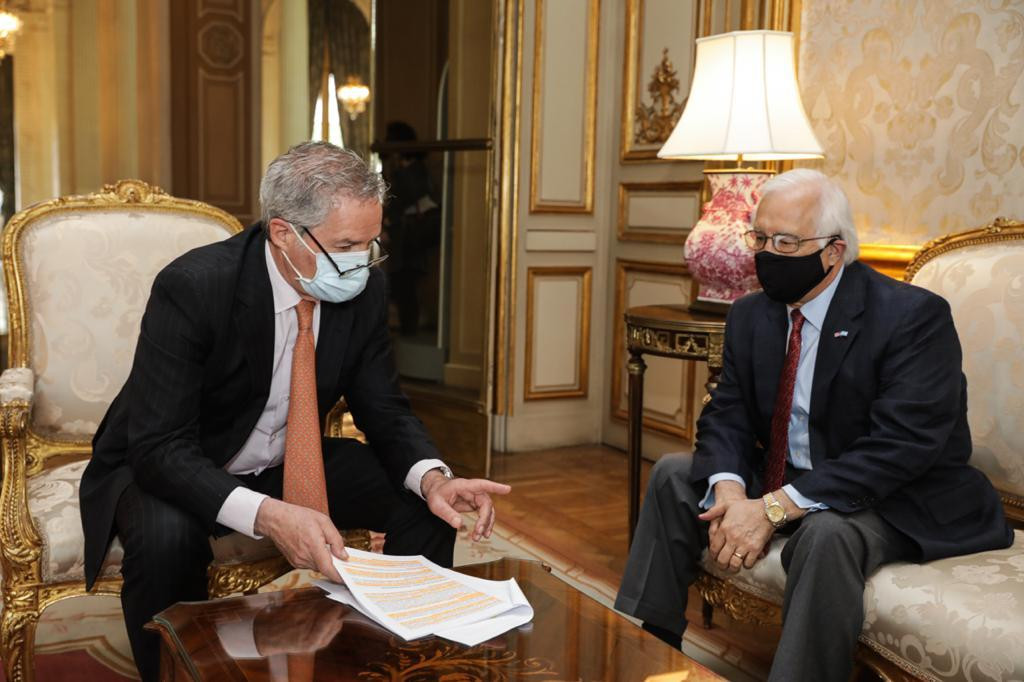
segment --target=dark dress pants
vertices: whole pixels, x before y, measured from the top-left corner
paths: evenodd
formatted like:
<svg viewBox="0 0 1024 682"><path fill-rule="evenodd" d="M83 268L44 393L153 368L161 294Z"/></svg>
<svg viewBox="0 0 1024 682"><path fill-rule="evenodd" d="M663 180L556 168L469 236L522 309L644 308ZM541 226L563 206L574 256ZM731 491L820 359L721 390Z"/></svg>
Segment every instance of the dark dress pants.
<svg viewBox="0 0 1024 682"><path fill-rule="evenodd" d="M863 625L863 593L866 580L881 564L912 559L918 552L916 545L870 510L846 515L829 510L810 513L783 531L792 533L781 554L787 577L783 606L783 631L768 680L785 681L845 682L851 673L856 642ZM686 627L687 590L698 574L701 555L708 543L708 524L697 519L701 497L689 481L691 456L665 456L653 468L615 608L668 631L681 634Z"/></svg>
<svg viewBox="0 0 1024 682"><path fill-rule="evenodd" d="M126 626L135 661L143 681L157 680L159 675L159 637L142 629L153 616L176 602L207 599L207 568L212 558L208 531L198 519L187 512L131 484L120 498L116 514L116 531L124 547L122 601ZM352 439L325 439L323 446L330 515L338 529L364 528L387 533L384 553L400 555L421 554L444 567L452 566L455 530L430 512L425 503L411 492L397 489L369 447ZM279 499L282 493L283 467L278 466L256 475L238 476L241 485Z"/></svg>

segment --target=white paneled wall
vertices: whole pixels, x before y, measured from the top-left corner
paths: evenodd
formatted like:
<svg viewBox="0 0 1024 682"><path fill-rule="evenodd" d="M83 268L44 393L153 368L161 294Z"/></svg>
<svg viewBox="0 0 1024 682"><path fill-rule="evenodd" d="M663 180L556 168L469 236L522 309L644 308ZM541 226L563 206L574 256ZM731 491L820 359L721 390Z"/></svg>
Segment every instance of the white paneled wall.
<svg viewBox="0 0 1024 682"><path fill-rule="evenodd" d="M653 157L660 144L635 139L637 106L654 106L648 85L667 48L680 84L675 96L680 103L688 92L697 27L704 23L696 0L524 0L519 150L520 158L514 298L505 303L513 323L505 414L497 416L495 448L516 451L569 444L607 442L625 445L625 370L623 310L632 305L688 302L693 283L682 261L682 242L699 215L703 166L698 163L660 162ZM646 384L645 451L650 455L687 448L704 371L692 364L652 358Z"/></svg>

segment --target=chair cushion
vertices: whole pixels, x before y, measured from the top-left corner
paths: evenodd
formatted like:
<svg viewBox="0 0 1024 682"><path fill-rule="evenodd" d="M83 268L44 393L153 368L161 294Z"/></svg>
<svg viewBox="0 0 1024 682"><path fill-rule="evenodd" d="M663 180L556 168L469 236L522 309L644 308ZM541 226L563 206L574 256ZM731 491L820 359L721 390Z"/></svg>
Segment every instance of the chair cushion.
<svg viewBox="0 0 1024 682"><path fill-rule="evenodd" d="M924 564L895 563L882 567L869 579L865 591L865 622L860 641L907 668L945 681L1024 680L1024 531L1016 531L1014 544L1010 548L939 560ZM786 578L779 558L786 539L777 536L773 541L769 554L753 568L732 576L720 570L705 555L703 565L706 571L747 592L778 605L782 603Z"/></svg>
<svg viewBox="0 0 1024 682"><path fill-rule="evenodd" d="M924 564L895 564L881 568L870 580L865 591L865 625L860 639L876 650L881 650L942 680L969 682L983 680L1024 680L1024 531L1017 531L1012 548L949 558Z"/></svg>
<svg viewBox="0 0 1024 682"><path fill-rule="evenodd" d="M28 480L28 501L29 511L43 542L42 569L43 582L47 584L84 580L84 537L79 509L79 485L87 461L80 461L50 469ZM215 563L237 563L271 557L277 554L277 549L269 539L254 540L239 533L233 533L211 541ZM119 539L115 538L106 557L101 576L118 576L124 552Z"/></svg>

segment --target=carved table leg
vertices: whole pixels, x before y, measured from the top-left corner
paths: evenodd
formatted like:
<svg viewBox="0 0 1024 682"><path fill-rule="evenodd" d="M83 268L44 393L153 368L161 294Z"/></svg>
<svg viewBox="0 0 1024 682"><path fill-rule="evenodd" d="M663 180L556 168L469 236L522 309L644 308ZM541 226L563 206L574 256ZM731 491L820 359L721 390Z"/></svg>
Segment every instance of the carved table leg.
<svg viewBox="0 0 1024 682"><path fill-rule="evenodd" d="M631 348L627 367L629 376L628 391L628 475L629 539L631 544L638 520L640 499L640 481L642 450L643 408L643 383L646 366L640 351Z"/></svg>
<svg viewBox="0 0 1024 682"><path fill-rule="evenodd" d="M723 369L723 355L724 335L716 334L711 334L708 339L708 355L707 359L708 371L708 378L705 386L709 395L705 399L705 403L710 400L710 394L717 386L718 379Z"/></svg>

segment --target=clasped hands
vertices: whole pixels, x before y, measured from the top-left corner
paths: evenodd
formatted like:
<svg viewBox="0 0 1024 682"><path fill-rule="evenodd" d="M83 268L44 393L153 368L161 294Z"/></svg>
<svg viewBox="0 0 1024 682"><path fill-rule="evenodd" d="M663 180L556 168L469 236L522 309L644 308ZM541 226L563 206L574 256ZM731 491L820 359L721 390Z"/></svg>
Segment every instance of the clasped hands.
<svg viewBox="0 0 1024 682"><path fill-rule="evenodd" d="M342 536L328 516L320 512L272 498L267 498L261 503L253 528L258 535L269 537L293 567L316 570L334 582L343 582L333 563L333 557L348 560ZM495 520L495 513L490 494L506 494L511 490L510 486L483 479L446 479L437 469L426 473L421 482L421 490L431 512L457 530L462 526L462 511L477 511L478 517L471 535L474 541L490 536Z"/></svg>
<svg viewBox="0 0 1024 682"><path fill-rule="evenodd" d="M744 567L750 569L766 555L768 546L775 529L765 514L764 502L761 498L749 499L743 486L736 481L724 480L716 483L714 488L715 504L699 516L701 520L709 522L709 553L719 567L734 574ZM795 505L783 491L775 491L776 498L786 508L790 521L803 515L804 511Z"/></svg>

